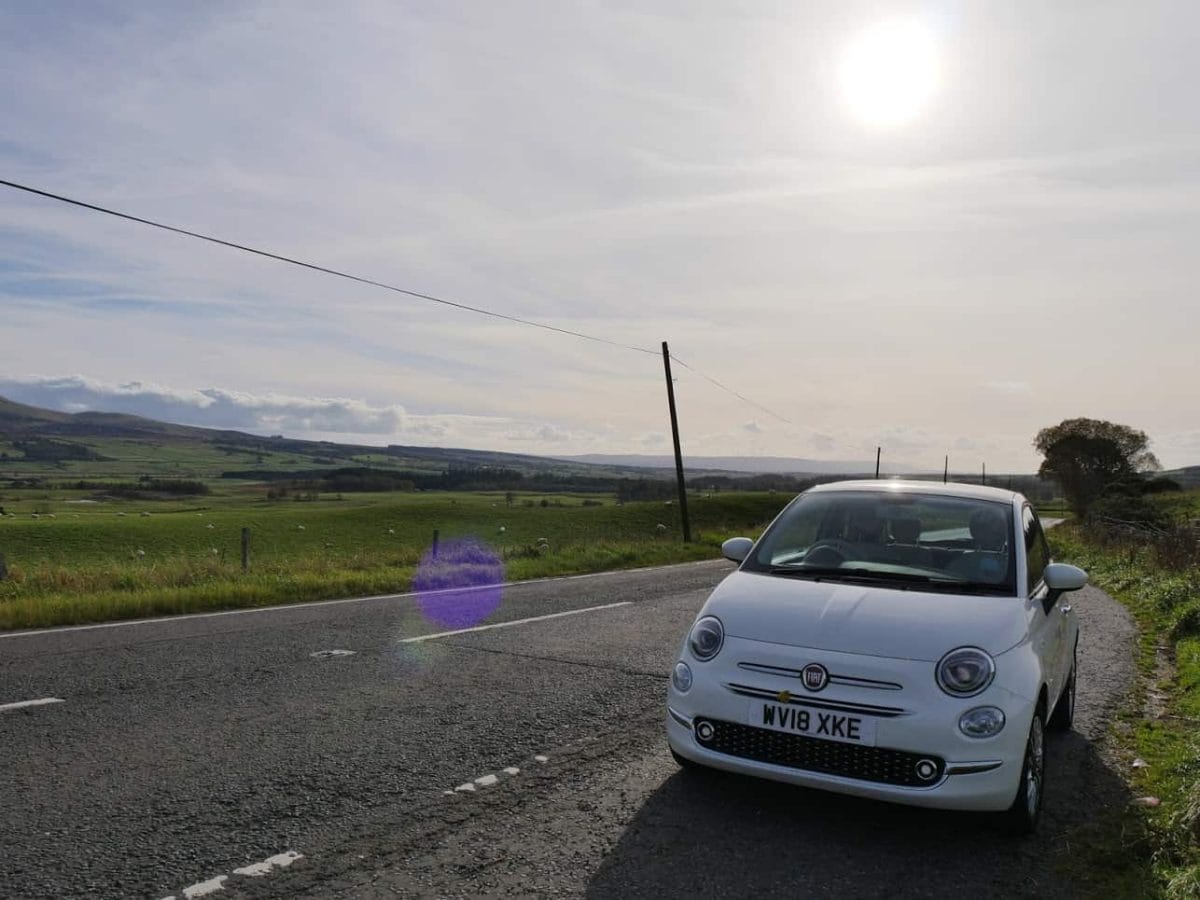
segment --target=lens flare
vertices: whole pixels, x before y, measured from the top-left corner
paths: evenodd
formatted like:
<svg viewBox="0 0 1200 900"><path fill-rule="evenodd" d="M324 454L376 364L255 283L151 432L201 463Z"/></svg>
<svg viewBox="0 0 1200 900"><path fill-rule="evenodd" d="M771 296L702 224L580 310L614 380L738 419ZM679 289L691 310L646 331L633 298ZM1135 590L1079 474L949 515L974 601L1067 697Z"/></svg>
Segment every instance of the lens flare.
<svg viewBox="0 0 1200 900"><path fill-rule="evenodd" d="M480 623L497 610L501 605L504 575L503 563L487 544L473 537L465 537L443 541L436 551L432 548L424 554L412 582L413 591L417 594L417 606L428 619L443 628L452 629L468 628Z"/></svg>

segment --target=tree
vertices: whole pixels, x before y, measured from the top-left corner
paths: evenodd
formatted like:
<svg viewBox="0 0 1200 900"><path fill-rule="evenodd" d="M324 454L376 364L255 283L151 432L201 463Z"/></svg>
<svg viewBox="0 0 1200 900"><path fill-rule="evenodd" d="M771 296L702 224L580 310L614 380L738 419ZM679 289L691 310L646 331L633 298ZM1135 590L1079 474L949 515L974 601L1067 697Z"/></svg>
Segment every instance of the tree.
<svg viewBox="0 0 1200 900"><path fill-rule="evenodd" d="M1092 503L1106 491L1121 483L1140 484L1143 474L1162 468L1149 448L1149 440L1144 432L1122 425L1102 420L1075 417L1039 431L1033 444L1045 457L1039 469L1039 477L1057 479L1067 500L1077 515L1085 515Z"/></svg>

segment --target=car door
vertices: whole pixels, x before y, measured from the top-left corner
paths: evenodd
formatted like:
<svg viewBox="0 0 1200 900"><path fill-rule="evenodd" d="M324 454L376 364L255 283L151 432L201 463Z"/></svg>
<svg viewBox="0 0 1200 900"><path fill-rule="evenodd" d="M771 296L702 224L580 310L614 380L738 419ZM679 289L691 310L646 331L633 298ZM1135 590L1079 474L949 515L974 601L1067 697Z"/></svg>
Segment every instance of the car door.
<svg viewBox="0 0 1200 900"><path fill-rule="evenodd" d="M1056 701L1069 672L1070 648L1068 644L1068 620L1061 601L1050 601L1050 593L1044 582L1043 573L1050 560L1049 549L1039 520L1031 506L1025 504L1022 513L1022 525L1025 548L1028 597L1035 603L1042 619L1038 644L1048 686L1050 704Z"/></svg>

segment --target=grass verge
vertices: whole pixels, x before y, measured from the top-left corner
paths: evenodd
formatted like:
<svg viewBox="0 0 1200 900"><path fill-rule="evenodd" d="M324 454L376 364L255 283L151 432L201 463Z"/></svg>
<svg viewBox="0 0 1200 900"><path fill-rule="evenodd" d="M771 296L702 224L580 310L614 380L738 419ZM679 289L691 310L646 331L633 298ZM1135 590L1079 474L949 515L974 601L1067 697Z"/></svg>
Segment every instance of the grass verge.
<svg viewBox="0 0 1200 900"><path fill-rule="evenodd" d="M1138 692L1116 723L1117 744L1131 790L1139 798L1156 798L1157 806L1136 804L1076 836L1082 845L1073 849L1072 871L1088 896L1163 897L1175 900L1200 897L1200 570L1171 571L1160 566L1152 551L1134 540L1107 541L1077 525L1067 525L1052 531L1057 556L1087 568L1092 582L1126 605L1139 626L1138 664L1141 676Z"/></svg>
<svg viewBox="0 0 1200 900"><path fill-rule="evenodd" d="M507 582L718 558L721 540L733 534L756 534L788 498L764 493L697 497L691 519L697 538L687 545L679 539L677 517L669 505L648 502L619 505L591 497L553 496L506 503L503 494L371 496L311 503L273 503L221 499L203 508L168 509L132 504L76 508L63 501L49 513L0 521L0 560L7 560L0 584L0 629L37 628L408 591L437 531L444 546L467 537L485 545L499 577ZM239 543L242 527L252 529L250 571L241 572Z"/></svg>

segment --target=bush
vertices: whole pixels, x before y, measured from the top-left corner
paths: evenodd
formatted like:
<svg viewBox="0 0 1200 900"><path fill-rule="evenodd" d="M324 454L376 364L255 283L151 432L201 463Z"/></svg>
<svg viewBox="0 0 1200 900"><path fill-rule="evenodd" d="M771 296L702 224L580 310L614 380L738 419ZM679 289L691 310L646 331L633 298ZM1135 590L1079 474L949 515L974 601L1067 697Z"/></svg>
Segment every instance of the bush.
<svg viewBox="0 0 1200 900"><path fill-rule="evenodd" d="M1163 528L1166 523L1165 515L1160 508L1133 489L1128 491L1114 485L1114 489L1094 502L1089 509L1088 518L1104 525L1124 525L1146 530Z"/></svg>

